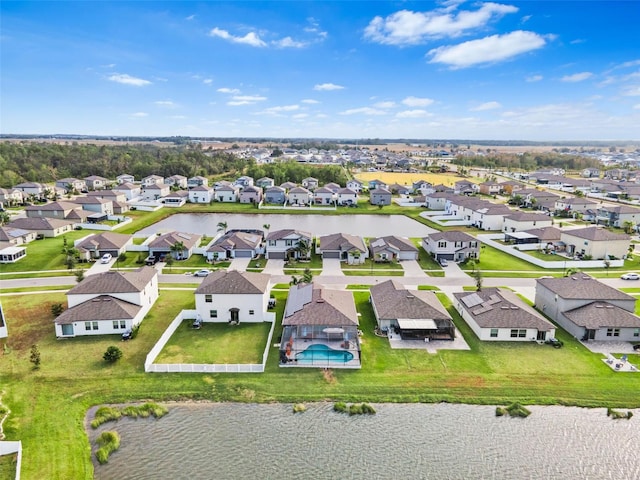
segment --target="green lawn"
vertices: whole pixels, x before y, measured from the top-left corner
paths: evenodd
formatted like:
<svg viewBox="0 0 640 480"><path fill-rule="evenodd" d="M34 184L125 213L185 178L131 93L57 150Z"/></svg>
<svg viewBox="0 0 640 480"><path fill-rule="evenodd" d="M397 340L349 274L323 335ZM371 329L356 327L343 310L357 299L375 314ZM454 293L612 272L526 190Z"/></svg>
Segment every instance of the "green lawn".
<svg viewBox="0 0 640 480"><path fill-rule="evenodd" d="M349 269L343 268L342 273L346 276L400 276L404 276L404 270L388 270L376 269L372 270L362 269Z"/></svg>
<svg viewBox="0 0 640 480"><path fill-rule="evenodd" d="M17 454L10 454L8 455L0 455L0 479L14 479L16 474L17 458Z"/></svg>
<svg viewBox="0 0 640 480"><path fill-rule="evenodd" d="M364 263L360 264L356 264L350 265L345 262L342 262L341 265L342 270L372 270L385 271L394 270L403 271L403 267L401 266L399 262L375 262L370 259L366 259ZM381 272L377 274L383 274Z"/></svg>
<svg viewBox="0 0 640 480"><path fill-rule="evenodd" d="M262 358L271 324L266 322L260 323L242 323L236 326L231 326L226 323L203 323L202 328L198 330L191 328L192 321L183 321L157 358L155 363L237 364L257 364L262 362Z"/></svg>

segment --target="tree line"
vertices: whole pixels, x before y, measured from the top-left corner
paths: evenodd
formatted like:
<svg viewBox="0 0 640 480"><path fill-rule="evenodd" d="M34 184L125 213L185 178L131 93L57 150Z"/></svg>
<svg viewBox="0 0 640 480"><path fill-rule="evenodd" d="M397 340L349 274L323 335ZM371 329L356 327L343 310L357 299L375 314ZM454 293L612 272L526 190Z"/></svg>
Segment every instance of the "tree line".
<svg viewBox="0 0 640 480"><path fill-rule="evenodd" d="M522 154L495 154L471 156L459 156L452 161L454 164L465 167L474 166L483 168L513 170L532 171L543 168L560 168L571 171L576 171L591 167L600 167L600 163L598 159L585 157L578 155L570 155L551 152L547 153L543 152L538 152L532 153L526 152Z"/></svg>
<svg viewBox="0 0 640 480"><path fill-rule="evenodd" d="M252 177L256 180L263 177L268 177L274 179L275 185L279 185L285 182L289 181L297 183L301 183L304 178L311 177L317 178L320 185L333 182L344 186L349 179L345 170L340 165L313 165L305 163L299 163L294 160L290 160L258 165L256 164L249 165L246 169L246 174Z"/></svg>

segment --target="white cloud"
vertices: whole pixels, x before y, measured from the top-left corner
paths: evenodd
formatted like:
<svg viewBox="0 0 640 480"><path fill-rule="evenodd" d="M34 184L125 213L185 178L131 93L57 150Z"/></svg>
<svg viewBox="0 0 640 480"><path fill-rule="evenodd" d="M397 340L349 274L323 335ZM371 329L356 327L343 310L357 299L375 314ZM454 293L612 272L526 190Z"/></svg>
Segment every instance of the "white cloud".
<svg viewBox="0 0 640 480"><path fill-rule="evenodd" d="M144 112L138 112L131 114L130 117L135 118L143 118L148 116L148 113Z"/></svg>
<svg viewBox="0 0 640 480"><path fill-rule="evenodd" d="M300 113L292 116L293 119L298 119L296 120L307 118L309 115L305 113Z"/></svg>
<svg viewBox="0 0 640 480"><path fill-rule="evenodd" d="M340 115L353 115L360 114L370 116L385 115L386 113L385 111L369 107L362 107L360 108L351 109L340 112Z"/></svg>
<svg viewBox="0 0 640 480"><path fill-rule="evenodd" d="M136 86L144 86L149 85L153 82L140 78L131 76L127 74L114 74L110 76L109 75L108 80L118 83L127 85Z"/></svg>
<svg viewBox="0 0 640 480"><path fill-rule="evenodd" d="M339 85L331 83L324 83L322 84L316 84L313 88L314 90L319 91L328 91L341 90L345 88L344 86Z"/></svg>
<svg viewBox="0 0 640 480"><path fill-rule="evenodd" d="M582 72L574 74L563 76L560 81L573 83L577 82L580 82L588 79L593 76L593 73L589 72Z"/></svg>
<svg viewBox="0 0 640 480"><path fill-rule="evenodd" d="M633 86L629 86L624 88L622 92L622 95L627 96L640 96L640 85L637 85Z"/></svg>
<svg viewBox="0 0 640 480"><path fill-rule="evenodd" d="M518 7L489 2L482 4L480 8L474 11L464 10L454 13L457 5L444 9L438 9L426 12L416 12L404 10L393 13L385 18L376 16L365 29L364 37L378 43L394 45L407 45L423 43L430 38L455 37L462 35L470 31L481 28L491 21L509 13L514 13L518 11Z"/></svg>
<svg viewBox="0 0 640 480"><path fill-rule="evenodd" d="M289 35L279 40L271 42L277 47L282 48L302 48L308 45L304 42L293 40Z"/></svg>
<svg viewBox="0 0 640 480"><path fill-rule="evenodd" d="M301 103L310 104L319 104L320 102L316 100L312 99L305 99L301 100Z"/></svg>
<svg viewBox="0 0 640 480"><path fill-rule="evenodd" d="M489 110L498 109L502 107L502 106L499 102L495 101L489 101L491 102L486 102L479 105L475 107L470 109L470 111L485 111Z"/></svg>
<svg viewBox="0 0 640 480"><path fill-rule="evenodd" d="M249 45L255 47L266 47L267 45L264 41L260 39L258 35L254 32L249 32L243 37L231 35L228 31L215 27L209 32L209 36L221 38L225 40L229 41L233 43L244 44Z"/></svg>
<svg viewBox="0 0 640 480"><path fill-rule="evenodd" d="M570 44L579 44L584 43L587 41L584 39L575 39L570 41Z"/></svg>
<svg viewBox="0 0 640 480"><path fill-rule="evenodd" d="M474 65L504 61L523 53L533 51L544 46L546 42L544 37L533 32L525 31L516 31L501 35L495 35L450 46L443 46L430 50L427 54L432 57L429 63L443 63L455 69L469 67Z"/></svg>
<svg viewBox="0 0 640 480"><path fill-rule="evenodd" d="M396 107L396 103L392 101L382 101L374 104L373 106L377 108L384 109L388 109Z"/></svg>
<svg viewBox="0 0 640 480"><path fill-rule="evenodd" d="M425 110L421 109L414 109L412 110L407 110L400 112L399 111L396 115L397 118L421 118L426 117L431 115Z"/></svg>
<svg viewBox="0 0 640 480"><path fill-rule="evenodd" d="M175 103L169 100L166 100L162 101L156 101L154 102L156 106L171 108L175 106Z"/></svg>
<svg viewBox="0 0 640 480"><path fill-rule="evenodd" d="M531 75L533 76L526 77L525 81L526 80L528 82L536 82L541 81L544 77L541 75Z"/></svg>
<svg viewBox="0 0 640 480"><path fill-rule="evenodd" d="M211 85L213 83L213 79L207 78L208 79L204 79L203 82L206 85Z"/></svg>
<svg viewBox="0 0 640 480"><path fill-rule="evenodd" d="M230 94L239 94L241 90L233 88L222 87L217 89L217 92L221 93Z"/></svg>
<svg viewBox="0 0 640 480"><path fill-rule="evenodd" d="M411 107L425 107L430 105L434 103L434 100L427 98L422 98L410 96L402 100L402 104Z"/></svg>
<svg viewBox="0 0 640 480"><path fill-rule="evenodd" d="M267 100L267 97L259 96L244 96L234 95L231 101L227 102L227 105L231 106L252 105L257 103L263 101Z"/></svg>
<svg viewBox="0 0 640 480"><path fill-rule="evenodd" d="M261 113L260 111L259 114L265 114L276 115L281 113L282 112L289 112L299 110L299 105L286 105L284 106L277 106L264 109Z"/></svg>
<svg viewBox="0 0 640 480"><path fill-rule="evenodd" d="M523 23L523 24L529 21L532 17L532 15L526 15L521 18L521 23Z"/></svg>
<svg viewBox="0 0 640 480"><path fill-rule="evenodd" d="M193 14L189 16L184 19L190 21L195 19L196 15L194 14Z"/></svg>

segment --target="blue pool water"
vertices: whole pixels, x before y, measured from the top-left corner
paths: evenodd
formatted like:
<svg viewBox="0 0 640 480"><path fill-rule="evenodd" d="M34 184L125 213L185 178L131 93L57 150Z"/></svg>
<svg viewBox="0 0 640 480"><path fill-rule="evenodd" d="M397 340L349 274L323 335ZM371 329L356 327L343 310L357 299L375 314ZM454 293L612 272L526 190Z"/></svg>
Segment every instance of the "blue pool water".
<svg viewBox="0 0 640 480"><path fill-rule="evenodd" d="M303 351L296 354L296 360L304 362L328 361L337 362L342 362L346 363L352 360L354 357L353 353L343 350L336 350L322 344L313 344Z"/></svg>

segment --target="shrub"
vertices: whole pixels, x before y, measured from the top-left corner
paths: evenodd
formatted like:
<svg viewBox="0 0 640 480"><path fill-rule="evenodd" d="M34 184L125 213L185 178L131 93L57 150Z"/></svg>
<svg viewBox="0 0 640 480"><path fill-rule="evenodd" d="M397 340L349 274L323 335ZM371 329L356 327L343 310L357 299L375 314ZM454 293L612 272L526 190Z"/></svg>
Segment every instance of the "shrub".
<svg viewBox="0 0 640 480"><path fill-rule="evenodd" d="M60 303L56 303L58 304L52 304L51 307L51 311L52 315L56 317L63 313L64 309L63 305Z"/></svg>
<svg viewBox="0 0 640 480"><path fill-rule="evenodd" d="M117 347L115 346L109 346L106 351L103 355L103 359L107 362L110 363L114 363L122 357L123 355L122 351Z"/></svg>
<svg viewBox="0 0 640 480"><path fill-rule="evenodd" d="M347 407L346 403L342 402L336 402L333 407L333 411L341 413L345 413L347 411Z"/></svg>
<svg viewBox="0 0 640 480"><path fill-rule="evenodd" d="M118 433L114 431L106 431L101 433L96 440L96 442L100 447L96 452L96 458L100 464L104 464L108 462L109 455L119 449L120 443L120 437Z"/></svg>
<svg viewBox="0 0 640 480"><path fill-rule="evenodd" d="M293 405L293 413L302 413L306 411L307 409L305 405L300 403Z"/></svg>
<svg viewBox="0 0 640 480"><path fill-rule="evenodd" d="M121 418L121 412L117 407L112 407L104 406L97 409L94 416L94 419L91 423L91 427L95 429L104 423L111 421L116 421Z"/></svg>

